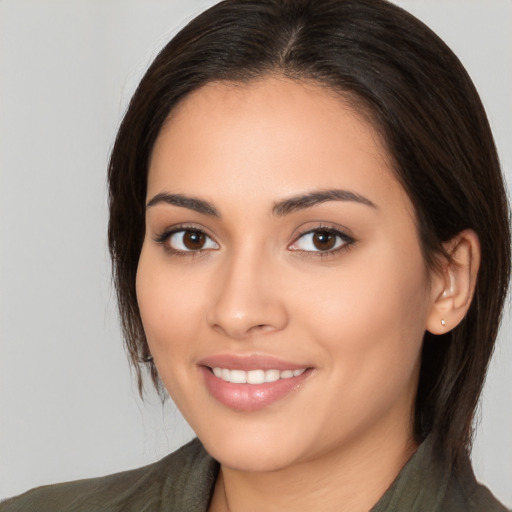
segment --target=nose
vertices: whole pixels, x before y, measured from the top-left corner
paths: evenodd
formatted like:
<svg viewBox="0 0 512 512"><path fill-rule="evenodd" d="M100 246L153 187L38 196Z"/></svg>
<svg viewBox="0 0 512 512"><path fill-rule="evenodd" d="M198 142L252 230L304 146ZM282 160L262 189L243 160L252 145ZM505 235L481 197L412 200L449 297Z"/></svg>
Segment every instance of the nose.
<svg viewBox="0 0 512 512"><path fill-rule="evenodd" d="M288 314L285 304L283 291L276 277L279 273L275 262L268 261L263 255L253 252L249 253L245 252L226 259L216 276L214 285L216 293L207 313L207 322L215 330L223 335L233 339L242 340L256 334L262 334L282 330L288 323Z"/></svg>

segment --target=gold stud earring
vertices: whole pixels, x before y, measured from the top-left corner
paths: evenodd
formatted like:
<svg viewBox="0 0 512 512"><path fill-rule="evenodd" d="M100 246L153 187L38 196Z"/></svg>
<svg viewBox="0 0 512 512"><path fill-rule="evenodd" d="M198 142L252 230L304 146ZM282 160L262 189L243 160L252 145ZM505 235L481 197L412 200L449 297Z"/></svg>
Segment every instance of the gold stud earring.
<svg viewBox="0 0 512 512"><path fill-rule="evenodd" d="M446 321L443 319L441 319L441 325L444 326L446 325Z"/></svg>

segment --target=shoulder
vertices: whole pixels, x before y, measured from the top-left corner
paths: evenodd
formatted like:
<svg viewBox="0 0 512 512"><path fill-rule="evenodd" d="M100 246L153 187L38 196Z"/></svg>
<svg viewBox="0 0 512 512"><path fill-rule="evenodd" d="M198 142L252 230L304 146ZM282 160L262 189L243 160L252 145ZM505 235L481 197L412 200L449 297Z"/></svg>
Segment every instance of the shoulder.
<svg viewBox="0 0 512 512"><path fill-rule="evenodd" d="M0 512L55 512L130 511L191 510L205 510L204 504L208 502L216 477L218 469L217 464L206 452L199 441L195 439L175 452L156 462L144 467L103 477L41 487L34 489L0 504Z"/></svg>
<svg viewBox="0 0 512 512"><path fill-rule="evenodd" d="M462 453L455 465L445 457L443 453L436 448L433 438L429 437L422 444L401 471L389 489L370 512L506 512L510 512L494 497L488 489L478 483L473 472L469 456L466 452Z"/></svg>
<svg viewBox="0 0 512 512"><path fill-rule="evenodd" d="M481 484L477 481L468 458L461 461L452 474L447 490L443 509L442 512L510 512L505 506L498 501L488 488Z"/></svg>

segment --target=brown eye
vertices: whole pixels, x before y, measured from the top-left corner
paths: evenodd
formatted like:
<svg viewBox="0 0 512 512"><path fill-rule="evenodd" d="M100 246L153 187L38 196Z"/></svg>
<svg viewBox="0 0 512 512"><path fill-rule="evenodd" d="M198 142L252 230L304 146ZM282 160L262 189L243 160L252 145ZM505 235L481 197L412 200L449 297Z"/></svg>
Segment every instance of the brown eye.
<svg viewBox="0 0 512 512"><path fill-rule="evenodd" d="M185 231L183 237L183 244L187 249L192 250L198 250L202 249L206 239L205 235L201 232L197 231Z"/></svg>
<svg viewBox="0 0 512 512"><path fill-rule="evenodd" d="M329 232L325 231L320 231L313 233L312 242L316 249L320 251L326 251L330 250L334 248L336 244L336 239L337 237L333 234Z"/></svg>
<svg viewBox="0 0 512 512"><path fill-rule="evenodd" d="M338 249L340 249L347 245L354 243L354 240L350 237L342 232L335 229L326 229L318 228L305 233L298 237L294 243L288 248L291 250L296 251L316 253L325 253L334 252Z"/></svg>
<svg viewBox="0 0 512 512"><path fill-rule="evenodd" d="M177 252L197 252L207 250L219 249L219 245L215 242L207 235L203 231L194 229L181 229L165 237L162 241L169 246L172 251Z"/></svg>

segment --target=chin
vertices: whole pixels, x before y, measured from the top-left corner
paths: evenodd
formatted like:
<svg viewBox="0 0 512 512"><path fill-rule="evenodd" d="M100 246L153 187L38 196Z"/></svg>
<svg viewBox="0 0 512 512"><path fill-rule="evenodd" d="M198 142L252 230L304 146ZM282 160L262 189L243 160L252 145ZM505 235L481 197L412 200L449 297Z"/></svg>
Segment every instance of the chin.
<svg viewBox="0 0 512 512"><path fill-rule="evenodd" d="M209 454L214 458L223 466L233 470L245 472L271 472L280 470L290 466L296 461L297 455L289 450L285 447L276 448L275 443L266 443L245 442L242 440L233 440L226 437L225 443L216 443L212 445L202 442Z"/></svg>

